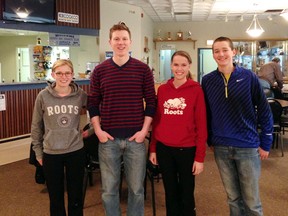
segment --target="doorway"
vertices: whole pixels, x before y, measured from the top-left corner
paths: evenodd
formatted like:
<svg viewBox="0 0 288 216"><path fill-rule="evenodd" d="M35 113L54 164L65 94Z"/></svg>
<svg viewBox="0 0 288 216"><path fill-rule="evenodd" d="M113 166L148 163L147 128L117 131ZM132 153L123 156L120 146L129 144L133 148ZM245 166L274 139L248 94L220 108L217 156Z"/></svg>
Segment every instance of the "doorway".
<svg viewBox="0 0 288 216"><path fill-rule="evenodd" d="M29 48L17 48L18 61L17 68L18 73L16 82L17 81L20 82L26 82L30 81L30 67Z"/></svg>
<svg viewBox="0 0 288 216"><path fill-rule="evenodd" d="M166 49L164 50L160 50L159 57L159 73L160 71L159 77L159 81L162 82L171 78L172 76L173 78L173 73L171 72L171 68L170 66L171 62L171 58L175 51L174 49Z"/></svg>
<svg viewBox="0 0 288 216"><path fill-rule="evenodd" d="M213 58L212 48L198 48L198 82L201 83L202 79L203 76L217 69L217 64Z"/></svg>

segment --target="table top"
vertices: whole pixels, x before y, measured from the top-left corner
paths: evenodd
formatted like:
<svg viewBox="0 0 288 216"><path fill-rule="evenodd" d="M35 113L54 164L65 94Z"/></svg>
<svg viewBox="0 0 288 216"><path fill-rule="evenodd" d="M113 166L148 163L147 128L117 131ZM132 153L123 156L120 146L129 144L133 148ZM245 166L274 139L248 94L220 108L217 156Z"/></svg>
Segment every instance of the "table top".
<svg viewBox="0 0 288 216"><path fill-rule="evenodd" d="M276 99L274 100L276 100L280 103L283 108L288 108L288 100Z"/></svg>

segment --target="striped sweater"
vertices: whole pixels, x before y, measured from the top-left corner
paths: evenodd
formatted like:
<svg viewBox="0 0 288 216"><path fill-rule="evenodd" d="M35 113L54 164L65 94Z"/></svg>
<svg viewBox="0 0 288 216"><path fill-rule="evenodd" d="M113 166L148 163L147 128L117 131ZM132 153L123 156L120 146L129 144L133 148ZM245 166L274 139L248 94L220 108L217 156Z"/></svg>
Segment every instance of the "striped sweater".
<svg viewBox="0 0 288 216"><path fill-rule="evenodd" d="M208 145L220 145L244 148L258 148L259 145L264 150L269 151L272 143L273 119L269 105L257 77L252 71L236 66L225 88L225 79L218 70L216 70L204 76L202 80L202 86L206 100L208 125ZM259 136L257 128L259 124L261 128L261 132Z"/></svg>
<svg viewBox="0 0 288 216"><path fill-rule="evenodd" d="M156 100L153 76L152 72L148 66L140 61L131 57L124 65L119 66L113 62L112 58L106 60L95 68L90 79L90 92L88 96L88 110L91 118L95 116L100 116L102 129L104 130L114 137L121 138L126 138L131 136L136 132L142 129L145 115L146 116L154 117ZM143 98L145 102L145 106L144 107Z"/></svg>

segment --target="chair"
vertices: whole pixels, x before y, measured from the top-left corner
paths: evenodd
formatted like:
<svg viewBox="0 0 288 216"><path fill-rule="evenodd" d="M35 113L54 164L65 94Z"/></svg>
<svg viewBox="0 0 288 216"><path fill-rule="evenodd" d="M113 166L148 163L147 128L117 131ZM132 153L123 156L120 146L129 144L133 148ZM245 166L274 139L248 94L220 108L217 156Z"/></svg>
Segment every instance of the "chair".
<svg viewBox="0 0 288 216"><path fill-rule="evenodd" d="M280 143L281 147L282 157L284 156L283 145L283 140L281 128L281 117L283 110L282 106L281 105L277 100L273 99L269 98L271 99L268 99L269 105L270 105L273 117L273 143L272 147L273 149L276 142L276 148L278 148L278 142L280 138Z"/></svg>
<svg viewBox="0 0 288 216"><path fill-rule="evenodd" d="M147 157L146 172L144 186L144 196L146 200L147 190L147 179L149 179L151 186L152 200L153 216L156 216L156 210L155 195L155 191L154 182L156 179L158 183L159 182L161 178L161 175L160 170L158 165L156 165L152 164L149 160L149 149L148 147ZM150 131L148 135L146 138L148 141L148 146L150 145L152 132Z"/></svg>
<svg viewBox="0 0 288 216"><path fill-rule="evenodd" d="M283 112L281 116L281 126L283 134L284 135L286 131L288 131L287 127L288 129L288 101L284 99L285 100L278 100L276 101L280 102L281 105L283 109Z"/></svg>
<svg viewBox="0 0 288 216"><path fill-rule="evenodd" d="M93 173L94 173L100 170L99 160L98 153L99 140L95 133L92 134L92 135L88 137L83 139L86 160L85 165L84 179L83 186L83 205L84 205L87 187L88 185L88 180L90 186L93 186ZM124 165L122 160L121 167L121 173L120 180L119 195L121 199L121 191L123 179ZM83 131L89 130L90 128L90 124L87 124L83 129Z"/></svg>
<svg viewBox="0 0 288 216"><path fill-rule="evenodd" d="M281 116L281 125L283 136L287 130L288 131L287 127L288 129L288 114L284 112Z"/></svg>

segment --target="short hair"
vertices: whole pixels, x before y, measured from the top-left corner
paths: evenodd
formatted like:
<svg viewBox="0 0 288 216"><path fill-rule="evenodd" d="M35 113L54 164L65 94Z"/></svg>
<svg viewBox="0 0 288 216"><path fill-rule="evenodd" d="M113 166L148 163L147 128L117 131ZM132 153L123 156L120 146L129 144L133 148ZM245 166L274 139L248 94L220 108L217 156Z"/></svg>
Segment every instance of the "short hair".
<svg viewBox="0 0 288 216"><path fill-rule="evenodd" d="M66 65L71 69L72 73L74 73L73 64L71 61L72 60L66 59L60 59L56 61L55 61L52 67L52 72L56 72L55 71L58 67Z"/></svg>
<svg viewBox="0 0 288 216"><path fill-rule="evenodd" d="M280 58L276 57L275 56L272 60L272 61L277 63L280 62Z"/></svg>
<svg viewBox="0 0 288 216"><path fill-rule="evenodd" d="M113 38L112 37L113 32L115 31L119 31L123 30L128 32L129 34L130 40L131 38L131 34L130 30L126 25L124 22L120 21L119 23L115 24L110 28L109 39Z"/></svg>
<svg viewBox="0 0 288 216"><path fill-rule="evenodd" d="M214 45L216 42L220 42L224 41L228 42L229 46L233 51L234 47L233 43L231 39L227 37L222 36L220 37L219 37L213 41L212 49L214 52Z"/></svg>

